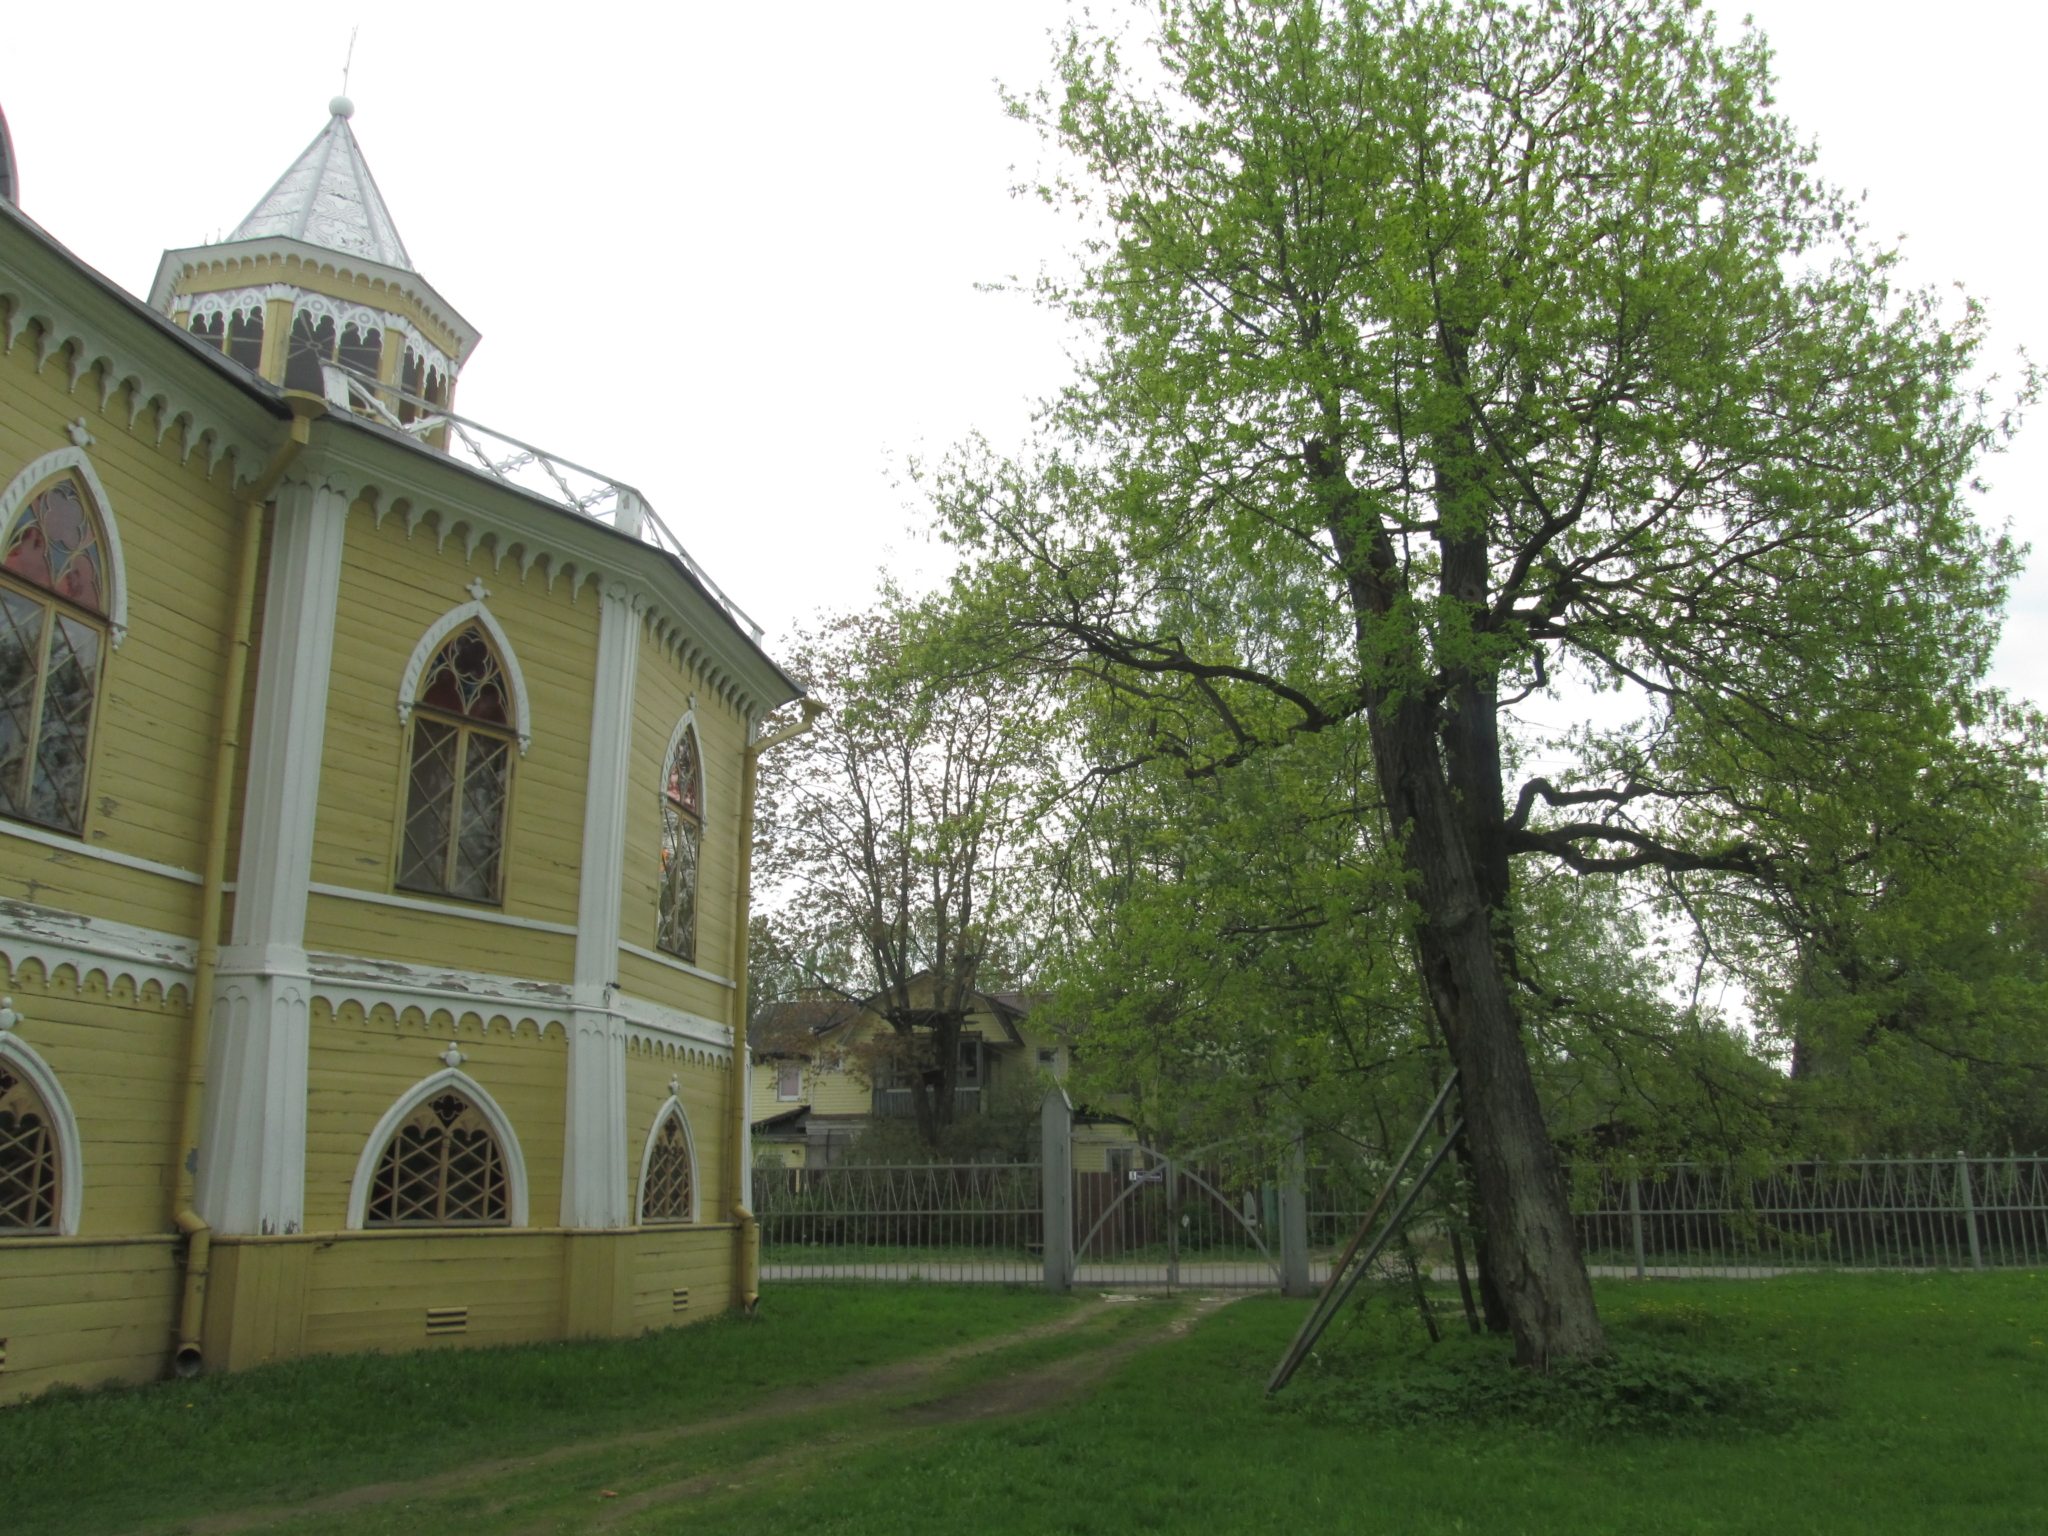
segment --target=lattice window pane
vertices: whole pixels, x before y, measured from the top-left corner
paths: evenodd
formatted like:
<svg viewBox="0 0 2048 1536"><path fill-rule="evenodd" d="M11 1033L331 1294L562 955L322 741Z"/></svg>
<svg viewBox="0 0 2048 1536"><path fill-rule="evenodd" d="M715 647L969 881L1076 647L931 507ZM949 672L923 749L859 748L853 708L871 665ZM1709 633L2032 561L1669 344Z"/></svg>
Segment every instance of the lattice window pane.
<svg viewBox="0 0 2048 1536"><path fill-rule="evenodd" d="M488 902L499 901L512 769L512 740L495 729L471 729L469 721L491 728L509 727L512 716L506 675L481 626L472 623L441 644L423 673L418 699L419 708L453 718L438 720L426 712L414 717L413 773L409 786L406 830L398 881L402 887Z"/></svg>
<svg viewBox="0 0 2048 1536"><path fill-rule="evenodd" d="M687 1136L678 1115L670 1114L662 1124L649 1159L643 1190L642 1219L648 1222L677 1222L693 1220L694 1207L694 1177Z"/></svg>
<svg viewBox="0 0 2048 1536"><path fill-rule="evenodd" d="M663 865L659 912L658 947L689 961L695 958L695 919L701 827L678 816L672 807L665 807L662 856Z"/></svg>
<svg viewBox="0 0 2048 1536"><path fill-rule="evenodd" d="M382 1153L373 1176L365 1220L369 1226L502 1224L509 1219L508 1183L502 1151L483 1114L462 1095L451 1090L420 1106L403 1122Z"/></svg>
<svg viewBox="0 0 2048 1536"><path fill-rule="evenodd" d="M460 824L455 853L455 868L450 888L453 894L479 900L495 900L498 895L498 876L510 780L510 744L502 739L468 732L459 803Z"/></svg>
<svg viewBox="0 0 2048 1536"><path fill-rule="evenodd" d="M59 1205L59 1156L49 1111L31 1085L5 1064L0 1062L0 1232L55 1232Z"/></svg>
<svg viewBox="0 0 2048 1536"><path fill-rule="evenodd" d="M457 728L422 717L414 720L412 765L399 880L400 886L437 892L446 890L446 868L454 821L454 806L460 738Z"/></svg>
<svg viewBox="0 0 2048 1536"><path fill-rule="evenodd" d="M24 815L27 803L26 767L35 732L45 624L50 612L46 605L9 589L0 588L0 795L11 813Z"/></svg>
<svg viewBox="0 0 2048 1536"><path fill-rule="evenodd" d="M27 814L37 821L73 829L82 828L91 721L102 639L101 631L79 620L60 614L51 639L34 773Z"/></svg>

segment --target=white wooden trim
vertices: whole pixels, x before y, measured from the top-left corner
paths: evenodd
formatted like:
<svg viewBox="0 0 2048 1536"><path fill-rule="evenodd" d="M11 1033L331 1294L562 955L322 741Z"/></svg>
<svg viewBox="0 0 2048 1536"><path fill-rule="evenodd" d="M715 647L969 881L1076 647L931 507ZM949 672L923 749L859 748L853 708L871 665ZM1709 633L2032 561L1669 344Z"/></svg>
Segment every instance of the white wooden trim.
<svg viewBox="0 0 2048 1536"><path fill-rule="evenodd" d="M538 932L574 937L578 930L572 925L412 897L316 882L308 887L312 894L333 898L463 919Z"/></svg>
<svg viewBox="0 0 2048 1536"><path fill-rule="evenodd" d="M351 1001L367 1013L381 1003L402 1014L408 1006L417 1006L430 1017L443 1007L458 1020L466 1013L485 1019L502 1015L515 1030L521 1020L530 1021L541 1034L550 1024L566 1032L570 1024L569 990L564 984L442 967L429 967L385 959L319 952L307 956L308 979L314 997L336 1009Z"/></svg>
<svg viewBox="0 0 2048 1536"><path fill-rule="evenodd" d="M248 752L232 939L235 946L300 946L303 938L314 841L338 599L349 497L322 479L289 481L278 491L268 563L267 592ZM322 476L321 468L304 465L306 473Z"/></svg>
<svg viewBox="0 0 2048 1536"><path fill-rule="evenodd" d="M29 903L0 900L0 951L17 977L25 960L39 963L47 976L68 965L76 972L81 987L96 973L108 987L123 978L138 990L153 982L167 995L174 987L189 987L196 950L192 939L96 917L62 911Z"/></svg>
<svg viewBox="0 0 2048 1536"><path fill-rule="evenodd" d="M578 939L575 974L579 1003L603 1006L607 987L617 976L616 950L620 932L627 793L630 782L633 705L641 636L630 591L617 583L607 583L600 589L597 668L591 718L578 896Z"/></svg>
<svg viewBox="0 0 2048 1536"><path fill-rule="evenodd" d="M194 885L201 884L201 876L195 872L111 849L96 847L79 839L29 825L0 819L0 834L17 838L63 852Z"/></svg>
<svg viewBox="0 0 2048 1536"><path fill-rule="evenodd" d="M653 1036L673 1041L686 1041L712 1048L715 1054L730 1055L732 1032L729 1026L690 1012L674 1008L629 994L621 994L616 1000L616 1007L629 1025Z"/></svg>
<svg viewBox="0 0 2048 1536"><path fill-rule="evenodd" d="M734 980L706 970L667 953L643 947L621 939L617 947L621 951L726 988L737 987Z"/></svg>
<svg viewBox="0 0 2048 1536"><path fill-rule="evenodd" d="M426 667L446 637L471 621L479 622L491 638L511 688L515 730L522 756L529 750L533 734L528 693L515 652L507 635L481 599L474 599L449 610L429 626L413 650L401 680L397 701L397 713L401 727L407 724L416 705L420 681Z"/></svg>
<svg viewBox="0 0 2048 1536"><path fill-rule="evenodd" d="M114 508L89 458L80 447L65 447L47 453L27 464L0 492L0 551L6 547L16 516L25 505L31 493L45 481L67 470L76 472L88 488L104 537L109 579L107 614L112 647L118 650L127 632L127 585L125 567Z"/></svg>
<svg viewBox="0 0 2048 1536"><path fill-rule="evenodd" d="M691 1166L691 1202L688 1216L680 1220L666 1220L653 1223L657 1228L697 1223L701 1218L702 1187L701 1164L698 1157L688 1116L676 1095L671 1094L657 1111L645 1140L635 1188L635 1226L648 1226L644 1215L647 1173L659 1133L666 1120L672 1115L681 1123Z"/></svg>
<svg viewBox="0 0 2048 1536"><path fill-rule="evenodd" d="M82 1154L75 1113L58 1079L36 1051L14 1031L0 1032L0 1056L18 1068L35 1089L53 1118L58 1141L59 1169L59 1204L56 1236L77 1235L81 1209L84 1174Z"/></svg>
<svg viewBox="0 0 2048 1536"><path fill-rule="evenodd" d="M506 1167L509 1226L520 1229L528 1224L528 1191L523 1155L509 1119L491 1095L459 1068L445 1067L422 1080L399 1098L381 1119L363 1149L351 1187L346 1225L349 1231L364 1230L368 1192L380 1157L404 1119L431 1096L450 1088L462 1093L484 1116L498 1140Z"/></svg>

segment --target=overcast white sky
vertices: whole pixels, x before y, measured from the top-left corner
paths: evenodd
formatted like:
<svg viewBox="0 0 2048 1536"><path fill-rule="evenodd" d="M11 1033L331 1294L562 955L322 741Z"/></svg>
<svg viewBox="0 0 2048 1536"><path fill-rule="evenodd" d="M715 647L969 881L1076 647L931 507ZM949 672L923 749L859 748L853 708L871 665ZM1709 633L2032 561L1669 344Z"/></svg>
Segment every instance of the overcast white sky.
<svg viewBox="0 0 2048 1536"><path fill-rule="evenodd" d="M1014 168L1036 161L1036 141L999 111L993 80L1023 87L1044 77L1061 0L878 0L866 6L796 0L776 6L358 3L351 5L10 6L0 88L18 154L23 208L87 261L132 290L145 292L161 250L221 236L235 225L324 123L354 24L354 127L417 267L484 335L457 393L462 413L637 485L717 580L775 636L822 607L863 600L878 569L930 570L936 560L894 466L979 428L1000 444L1022 436L1031 403L1064 375L1059 333L1023 298L975 288L1054 258L1067 231L1037 204L1008 196ZM1780 105L1821 147L1824 173L1862 191L1877 232L1907 236L1912 281L1962 284L1989 303L1998 353L2024 345L2048 360L2048 304L2034 184L2042 147L2039 68L2048 34L2041 8L1992 0L1763 0L1750 9L1779 50ZM1992 466L1985 515L2042 548L2016 597L1998 672L2004 686L2048 703L2048 411Z"/></svg>

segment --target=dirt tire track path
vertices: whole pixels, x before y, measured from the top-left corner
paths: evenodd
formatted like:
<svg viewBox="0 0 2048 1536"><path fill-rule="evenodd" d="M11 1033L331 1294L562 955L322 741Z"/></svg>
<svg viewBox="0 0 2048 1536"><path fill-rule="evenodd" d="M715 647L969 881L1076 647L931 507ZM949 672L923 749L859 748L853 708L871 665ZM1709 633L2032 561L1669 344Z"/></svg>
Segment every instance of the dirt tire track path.
<svg viewBox="0 0 2048 1536"><path fill-rule="evenodd" d="M1011 1348L1107 1325L1117 1308L1107 1297L1057 1318L805 1387L784 1390L728 1415L552 1445L524 1454L491 1458L419 1477L365 1484L293 1503L275 1503L153 1524L144 1530L217 1536L289 1526L293 1522L459 1492L507 1477L610 1452L663 1446L780 1419L811 1416L867 1400L893 1397L936 1378L955 1364ZM857 1446L908 1432L915 1425L1023 1413L1075 1395L1139 1349L1185 1331L1193 1319L1222 1304L1225 1298L1205 1298L1158 1327L1124 1335L1106 1348L1082 1352L924 1404L885 1408L893 1421L888 1427L767 1454L752 1461L606 1503L587 1528L601 1529L662 1503L708 1491L742 1476L766 1475L815 1456L839 1455Z"/></svg>
<svg viewBox="0 0 2048 1536"><path fill-rule="evenodd" d="M990 1381L978 1382L954 1394L889 1410L885 1425L769 1454L749 1461L605 1501L582 1529L593 1532L609 1530L655 1508L721 1490L730 1490L807 1465L821 1466L855 1452L913 1435L932 1426L1025 1415L1076 1398L1136 1354L1184 1334L1200 1319L1236 1298L1231 1296L1203 1297L1153 1327L1126 1333L1102 1349L1067 1356ZM558 1515L518 1536L561 1529Z"/></svg>

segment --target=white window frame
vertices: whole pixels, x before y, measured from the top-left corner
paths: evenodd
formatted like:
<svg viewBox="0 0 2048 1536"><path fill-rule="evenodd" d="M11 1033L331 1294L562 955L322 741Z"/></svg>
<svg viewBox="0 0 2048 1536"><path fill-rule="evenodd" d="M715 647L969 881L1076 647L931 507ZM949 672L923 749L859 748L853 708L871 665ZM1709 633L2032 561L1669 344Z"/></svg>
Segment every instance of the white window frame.
<svg viewBox="0 0 2048 1536"><path fill-rule="evenodd" d="M509 1117L481 1084L460 1069L451 1067L430 1074L400 1096L386 1112L364 1145L351 1186L346 1222L347 1231L365 1230L367 1202L381 1156L405 1119L433 1096L452 1090L464 1096L486 1120L498 1142L506 1173L508 1228L522 1228L528 1224L528 1182L523 1154ZM415 1227L377 1229L425 1232L453 1229L423 1225Z"/></svg>

